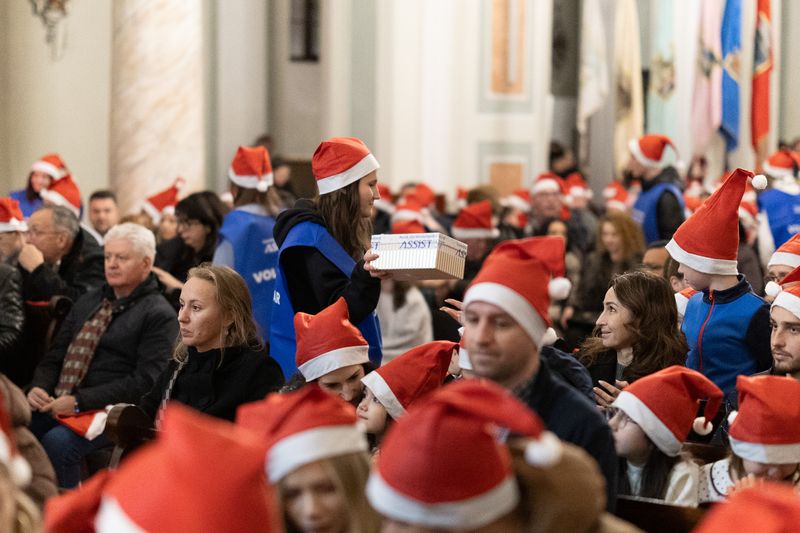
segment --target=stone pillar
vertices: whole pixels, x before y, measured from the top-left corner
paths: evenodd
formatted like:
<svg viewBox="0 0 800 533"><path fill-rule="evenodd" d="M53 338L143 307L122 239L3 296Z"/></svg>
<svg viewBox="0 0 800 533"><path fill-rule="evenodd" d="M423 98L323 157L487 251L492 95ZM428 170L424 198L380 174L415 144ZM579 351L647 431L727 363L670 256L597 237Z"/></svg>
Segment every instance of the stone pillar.
<svg viewBox="0 0 800 533"><path fill-rule="evenodd" d="M115 0L113 4L112 80L110 150L110 182L117 193L122 211L138 210L144 198L169 186L178 174L186 179L188 192L205 188L205 79L203 71L203 34L202 19L204 11L202 0Z"/></svg>

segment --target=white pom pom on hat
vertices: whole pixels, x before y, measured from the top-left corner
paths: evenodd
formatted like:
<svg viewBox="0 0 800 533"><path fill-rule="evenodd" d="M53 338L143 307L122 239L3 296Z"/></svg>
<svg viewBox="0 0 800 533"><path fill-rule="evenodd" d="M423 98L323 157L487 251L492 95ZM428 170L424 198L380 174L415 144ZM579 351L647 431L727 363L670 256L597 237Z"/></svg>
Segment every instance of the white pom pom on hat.
<svg viewBox="0 0 800 533"><path fill-rule="evenodd" d="M762 174L757 174L752 179L752 186L758 190L762 190L766 188L768 182L766 177Z"/></svg>
<svg viewBox="0 0 800 533"><path fill-rule="evenodd" d="M548 285L548 292L551 299L556 300L563 300L568 297L572 286L570 281L564 277L557 277L552 279L551 279Z"/></svg>
<svg viewBox="0 0 800 533"><path fill-rule="evenodd" d="M560 441L552 432L544 431L538 439L534 439L527 443L525 449L525 458L528 463L535 466L548 467L557 463L560 459L563 453L563 449Z"/></svg>
<svg viewBox="0 0 800 533"><path fill-rule="evenodd" d="M706 435L710 434L713 430L713 426L712 422L703 417L696 417L693 423L692 427L695 433L699 435Z"/></svg>
<svg viewBox="0 0 800 533"><path fill-rule="evenodd" d="M783 291L781 285L773 281L769 281L765 287L765 294L771 297L775 297Z"/></svg>

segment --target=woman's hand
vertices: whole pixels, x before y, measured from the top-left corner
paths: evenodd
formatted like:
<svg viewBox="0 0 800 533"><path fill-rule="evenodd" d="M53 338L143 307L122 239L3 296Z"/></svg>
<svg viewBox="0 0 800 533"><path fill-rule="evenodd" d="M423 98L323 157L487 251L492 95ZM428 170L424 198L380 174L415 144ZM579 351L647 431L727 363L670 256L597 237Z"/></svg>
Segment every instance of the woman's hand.
<svg viewBox="0 0 800 533"><path fill-rule="evenodd" d="M733 484L729 489L727 495L728 497L737 492L745 489L755 487L763 484L764 480L761 478L759 478L752 474L750 474L740 479L736 480Z"/></svg>
<svg viewBox="0 0 800 533"><path fill-rule="evenodd" d="M156 267L152 267L152 271L158 278L161 283L165 285L168 289L173 290L178 290L182 289L184 284L172 275L166 271L160 268Z"/></svg>
<svg viewBox="0 0 800 533"><path fill-rule="evenodd" d="M376 269L371 263L380 257L378 254L371 250L368 250L364 256L364 270L368 272L372 277L377 278L381 280L392 279L392 273L388 271Z"/></svg>
<svg viewBox="0 0 800 533"><path fill-rule="evenodd" d="M570 306L566 306L563 310L559 323L563 331L567 331L568 321L571 320L574 315L574 307Z"/></svg>
<svg viewBox="0 0 800 533"><path fill-rule="evenodd" d="M600 407L609 407L617 397L623 389L630 384L626 381L615 381L615 386L602 380L597 381L601 387L594 387L593 390L596 402Z"/></svg>
<svg viewBox="0 0 800 533"><path fill-rule="evenodd" d="M445 299L445 303L453 307L442 306L438 309L443 312L458 322L463 325L462 320L462 316L463 302L450 298L449 299Z"/></svg>

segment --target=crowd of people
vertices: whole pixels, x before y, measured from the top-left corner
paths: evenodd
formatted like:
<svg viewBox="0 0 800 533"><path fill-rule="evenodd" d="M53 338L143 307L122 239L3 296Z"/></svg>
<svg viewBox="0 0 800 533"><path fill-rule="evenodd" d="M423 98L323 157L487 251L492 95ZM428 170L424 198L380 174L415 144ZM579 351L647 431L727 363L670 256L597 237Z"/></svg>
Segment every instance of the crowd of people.
<svg viewBox="0 0 800 533"><path fill-rule="evenodd" d="M25 187L0 201L0 531L287 531L348 533L423 531L638 531L619 511L631 500L708 510L699 528L717 532L743 514L796 523L800 502L800 336L800 232L799 155L783 148L762 164L768 177L737 168L714 183L694 166L687 177L667 163L670 139L660 134L630 140L627 169L597 200L568 148L552 144L549 170L505 197L489 185L438 196L426 183L407 183L393 193L380 181L378 160L360 139L339 137L322 141L310 160L319 195L298 199L286 166L263 145L238 147L228 171L226 193L185 191L182 178L148 197L139 211L121 217L113 191L94 191L84 207L77 180L57 153L34 162ZM467 244L463 279L407 281L379 267L373 234L445 233ZM143 441L120 449L121 410L135 411L148 422Z"/></svg>

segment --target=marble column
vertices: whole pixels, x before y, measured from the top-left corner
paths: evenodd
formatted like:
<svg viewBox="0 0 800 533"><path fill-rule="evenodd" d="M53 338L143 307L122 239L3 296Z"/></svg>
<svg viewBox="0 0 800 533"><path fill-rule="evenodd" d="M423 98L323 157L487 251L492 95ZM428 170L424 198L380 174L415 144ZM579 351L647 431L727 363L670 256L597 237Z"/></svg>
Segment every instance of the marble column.
<svg viewBox="0 0 800 533"><path fill-rule="evenodd" d="M206 152L204 116L205 108L205 80L203 70L203 0L115 0L113 6L112 81L110 151L110 183L118 195L122 212L138 210L144 198L169 186L177 175L183 176L187 183L185 191L204 189Z"/></svg>

